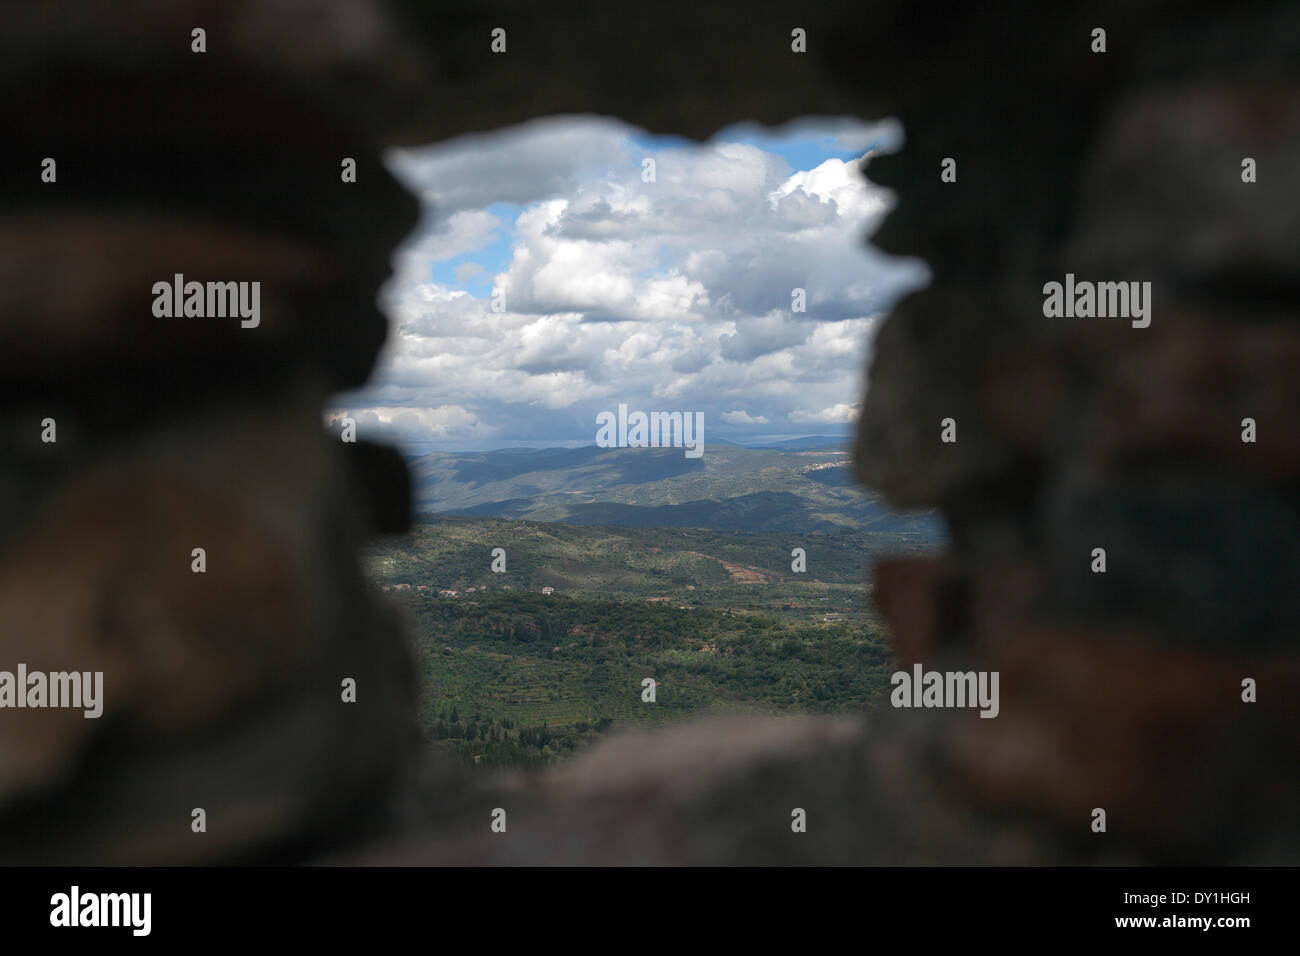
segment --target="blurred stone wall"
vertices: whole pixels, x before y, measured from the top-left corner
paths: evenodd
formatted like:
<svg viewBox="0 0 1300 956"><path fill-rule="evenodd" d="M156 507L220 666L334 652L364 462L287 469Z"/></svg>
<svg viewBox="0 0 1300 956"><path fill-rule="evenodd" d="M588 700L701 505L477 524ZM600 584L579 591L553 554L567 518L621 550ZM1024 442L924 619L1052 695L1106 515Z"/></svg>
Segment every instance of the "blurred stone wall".
<svg viewBox="0 0 1300 956"><path fill-rule="evenodd" d="M0 223L0 668L103 670L105 713L0 709L0 861L58 863L280 862L917 863L1300 862L1298 518L1300 335L1295 324L1300 252L1300 8L1286 3L1011 3L952 12L900 3L549 4L336 0L131 0L115 4L2 0L0 68L6 130ZM907 145L868 169L899 201L872 243L893 254L924 257L935 281L900 303L879 333L858 437L857 475L899 504L940 507L952 532L946 556L881 564L871 583L904 668L998 670L1003 698L996 720L969 711L885 709L868 719L719 719L615 739L539 778L479 775L423 759L414 727L415 684L399 623L365 591L355 555L367 536L403 529L410 499L403 464L391 450L327 440L320 413L328 395L365 381L387 329L374 297L417 207L380 166L383 147L430 142L548 114L588 112L699 139L743 118L771 124L809 114L901 119ZM149 288L174 274L262 281L262 321L155 318ZM1043 317L1042 285L1069 272L1085 279L1152 282L1152 323ZM507 54L489 52L492 28L507 29ZM508 809L508 834L488 830L495 807ZM790 53L792 28L807 30L808 53ZM357 704L340 703L340 681L357 680ZM808 832L791 833L793 807L807 810ZM957 182L940 181L942 158L957 159ZM1107 30L1107 52L1091 52L1093 27ZM1091 573L1095 547L1107 549L1107 573ZM1242 702L1242 679L1258 681L1258 702ZM357 182L340 181L343 158L357 160ZM1257 182L1242 182L1242 158L1256 160ZM1089 827L1097 807L1108 810L1107 833ZM196 807L208 813L207 833L191 832ZM192 52L192 29L206 30L206 53ZM940 441L944 418L956 421L957 442Z"/></svg>

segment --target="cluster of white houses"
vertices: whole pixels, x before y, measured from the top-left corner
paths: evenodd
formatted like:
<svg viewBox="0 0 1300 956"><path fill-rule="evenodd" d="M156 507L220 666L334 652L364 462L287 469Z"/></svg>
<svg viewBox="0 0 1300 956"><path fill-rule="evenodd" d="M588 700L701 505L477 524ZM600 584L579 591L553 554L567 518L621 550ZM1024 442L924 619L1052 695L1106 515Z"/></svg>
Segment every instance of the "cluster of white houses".
<svg viewBox="0 0 1300 956"><path fill-rule="evenodd" d="M382 590L386 592L391 591L403 591L412 589L412 585L408 583L398 583L390 585L382 585ZM457 589L441 589L437 592L441 598L458 598L462 592ZM465 595L487 590L487 586L477 586L464 589ZM554 587L547 586L540 589L543 595L550 595L554 593ZM421 585L415 585L414 589L418 591L425 591L432 590L431 586ZM504 585L504 589L510 589L510 585Z"/></svg>

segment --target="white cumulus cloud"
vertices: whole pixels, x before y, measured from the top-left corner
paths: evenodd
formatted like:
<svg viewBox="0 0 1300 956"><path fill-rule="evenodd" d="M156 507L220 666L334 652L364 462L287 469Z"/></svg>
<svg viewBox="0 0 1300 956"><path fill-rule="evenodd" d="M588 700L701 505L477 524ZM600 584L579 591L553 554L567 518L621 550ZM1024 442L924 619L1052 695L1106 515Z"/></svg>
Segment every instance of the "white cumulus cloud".
<svg viewBox="0 0 1300 956"><path fill-rule="evenodd" d="M871 251L863 240L889 210L890 197L865 179L863 159L829 158L806 170L794 170L780 154L747 143L665 144L615 121L570 116L391 155L392 168L426 203L425 219L394 257L394 274L381 297L394 325L371 384L338 400L357 412L359 432L368 427L412 441L566 440L594 434L595 413L624 401L632 407L700 410L739 436L758 426L844 426L856 416L873 330L894 298L925 280L922 267ZM819 136L828 143L865 148L880 138L875 128L853 121L833 121ZM655 158L655 182L642 180L642 159ZM802 289L807 311L792 311L796 289ZM488 287L504 295L503 308L495 309ZM457 287L473 280L477 294Z"/></svg>

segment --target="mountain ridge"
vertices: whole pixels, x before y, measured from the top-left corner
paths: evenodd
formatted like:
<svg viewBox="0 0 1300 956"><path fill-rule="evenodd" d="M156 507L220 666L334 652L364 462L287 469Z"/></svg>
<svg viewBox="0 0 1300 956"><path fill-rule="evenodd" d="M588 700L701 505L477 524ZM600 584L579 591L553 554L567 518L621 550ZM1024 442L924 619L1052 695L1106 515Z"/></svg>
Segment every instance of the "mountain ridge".
<svg viewBox="0 0 1300 956"><path fill-rule="evenodd" d="M894 512L879 497L853 483L849 450L841 444L824 446L822 435L780 443L783 447L752 447L709 442L702 458L686 458L681 448L602 448L594 445L571 448L510 449L495 452L429 453L409 462L416 511L422 513L627 527L703 527L730 530L812 532L880 530L934 537L941 532L930 512Z"/></svg>

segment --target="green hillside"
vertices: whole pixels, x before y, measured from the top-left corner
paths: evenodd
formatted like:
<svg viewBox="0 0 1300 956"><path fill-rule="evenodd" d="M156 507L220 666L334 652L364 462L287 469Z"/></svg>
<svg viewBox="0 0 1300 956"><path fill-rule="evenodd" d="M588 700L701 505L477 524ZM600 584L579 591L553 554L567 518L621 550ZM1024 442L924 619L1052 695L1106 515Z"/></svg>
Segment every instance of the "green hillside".
<svg viewBox="0 0 1300 956"><path fill-rule="evenodd" d="M371 582L410 615L423 688L422 721L431 744L482 763L534 767L581 749L606 730L720 710L762 713L851 711L871 705L884 692L892 666L880 622L864 601L864 579L870 563L883 554L919 552L926 546L904 535L858 532L833 534L731 533L695 528L604 528L490 519L431 517L419 522L411 533L373 546L364 557ZM642 681L649 676L657 682L655 703L642 702ZM807 571L792 571L791 549L805 550ZM506 571L490 570L493 548L505 549Z"/></svg>
<svg viewBox="0 0 1300 956"><path fill-rule="evenodd" d="M707 606L799 604L841 594L845 604L858 602L869 565L880 556L923 552L936 545L907 533L867 532L813 533L729 532L697 528L594 527L497 519L426 516L406 535L374 545L365 553L367 571L377 584L425 585L436 590L484 587L496 590L554 587L574 596L598 598L669 596L677 603ZM506 573L491 572L492 552L496 547L506 550ZM806 572L791 571L793 548L802 548L806 555Z"/></svg>
<svg viewBox="0 0 1300 956"><path fill-rule="evenodd" d="M764 713L853 711L872 705L885 691L893 665L876 621L861 613L831 623L811 616L801 621L763 613L678 607L622 601L595 601L525 592L443 599L426 592L403 592L395 599L410 611L417 626L416 648L424 693L421 714L427 736L435 744L482 763L536 766L586 747L599 733L613 728L664 722L707 711ZM644 679L656 681L654 703L642 700Z"/></svg>

